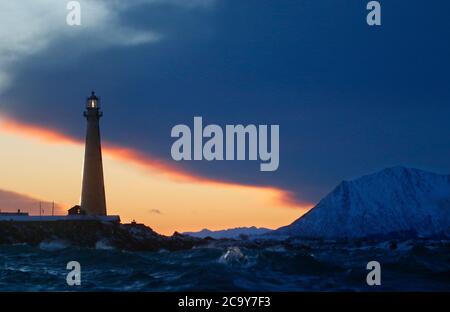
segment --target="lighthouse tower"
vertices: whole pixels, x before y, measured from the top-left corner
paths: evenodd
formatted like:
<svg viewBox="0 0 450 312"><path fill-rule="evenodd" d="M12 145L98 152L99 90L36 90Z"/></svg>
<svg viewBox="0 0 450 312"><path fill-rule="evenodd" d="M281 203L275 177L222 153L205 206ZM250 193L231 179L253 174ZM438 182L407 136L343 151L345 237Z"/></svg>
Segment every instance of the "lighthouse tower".
<svg viewBox="0 0 450 312"><path fill-rule="evenodd" d="M87 100L84 115L87 120L87 126L85 148L84 166L81 199L81 212L87 215L102 216L107 215L106 206L104 182L103 171L99 122L102 113L100 110L99 99L93 91L91 95Z"/></svg>

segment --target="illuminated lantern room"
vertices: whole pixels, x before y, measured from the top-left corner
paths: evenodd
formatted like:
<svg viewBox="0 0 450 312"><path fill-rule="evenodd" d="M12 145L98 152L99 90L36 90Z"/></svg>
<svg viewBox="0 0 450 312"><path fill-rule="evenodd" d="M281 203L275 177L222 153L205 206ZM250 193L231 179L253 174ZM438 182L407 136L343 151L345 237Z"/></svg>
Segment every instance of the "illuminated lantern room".
<svg viewBox="0 0 450 312"><path fill-rule="evenodd" d="M86 106L89 110L89 108L94 109L100 108L99 102L99 98L96 96L94 90L93 92L92 90L91 95L87 100L87 102Z"/></svg>

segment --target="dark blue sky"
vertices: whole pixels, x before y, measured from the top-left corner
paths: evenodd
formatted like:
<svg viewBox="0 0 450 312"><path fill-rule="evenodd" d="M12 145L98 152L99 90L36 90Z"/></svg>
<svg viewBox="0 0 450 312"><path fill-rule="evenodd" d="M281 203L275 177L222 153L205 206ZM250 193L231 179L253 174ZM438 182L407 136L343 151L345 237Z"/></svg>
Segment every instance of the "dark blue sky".
<svg viewBox="0 0 450 312"><path fill-rule="evenodd" d="M144 4L131 6L119 14L120 23L134 29L155 31L163 36L158 42L138 45L114 45L101 48L97 38L84 33L77 37L68 36L51 41L46 49L32 55L15 64L12 84L1 96L1 111L23 121L53 128L80 138L84 136L84 122L81 115L85 98L92 88L102 97L104 113L102 124L104 140L138 149L158 158L170 161L170 129L181 122L191 124L194 116L204 116L204 123L231 124L280 124L280 168L274 173L259 172L259 162L184 162L177 165L195 173L217 179L260 185L272 185L294 191L300 200L316 201L340 181L395 165L406 165L444 173L450 173L450 18L450 3L444 0L382 1L382 26L373 28L366 25L366 0L281 0L249 0L237 1L217 0L213 5L197 8L188 8L170 4Z"/></svg>

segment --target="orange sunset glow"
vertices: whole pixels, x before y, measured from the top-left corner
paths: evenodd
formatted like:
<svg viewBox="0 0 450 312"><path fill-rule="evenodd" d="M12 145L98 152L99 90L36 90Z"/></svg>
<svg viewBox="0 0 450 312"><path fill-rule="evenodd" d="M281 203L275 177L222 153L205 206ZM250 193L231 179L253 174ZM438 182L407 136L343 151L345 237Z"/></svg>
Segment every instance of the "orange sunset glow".
<svg viewBox="0 0 450 312"><path fill-rule="evenodd" d="M106 195L109 214L119 214L123 222L137 221L143 223L164 234L171 234L175 231L195 231L206 227L213 230L243 226L253 226L275 228L288 224L306 212L312 205L296 203L286 191L270 187L248 186L217 181L193 175L172 166L168 163L152 159L149 155L130 149L108 143L106 137L106 142L103 146ZM84 143L56 131L18 122L4 116L0 116L0 143L2 147L2 160L0 168L4 178L0 183L0 189L15 192L50 202L54 201L66 210L79 202L80 196ZM33 207L28 211L33 214Z"/></svg>

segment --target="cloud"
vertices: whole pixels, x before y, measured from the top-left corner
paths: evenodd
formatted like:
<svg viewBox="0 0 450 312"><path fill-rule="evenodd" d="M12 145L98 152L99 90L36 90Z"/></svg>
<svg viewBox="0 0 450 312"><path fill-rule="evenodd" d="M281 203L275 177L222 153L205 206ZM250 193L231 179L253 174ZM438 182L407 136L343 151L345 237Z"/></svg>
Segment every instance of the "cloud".
<svg viewBox="0 0 450 312"><path fill-rule="evenodd" d="M154 214L162 214L162 212L158 209L151 209L150 211L149 209L149 213Z"/></svg>
<svg viewBox="0 0 450 312"><path fill-rule="evenodd" d="M35 215L39 214L39 206L41 205L44 214L51 214L52 208L52 203L26 195L18 193L0 189L0 212L16 212L19 210L22 212L27 212L31 215ZM57 215L66 214L66 213L62 206L55 203L54 213Z"/></svg>
<svg viewBox="0 0 450 312"><path fill-rule="evenodd" d="M63 39L71 39L72 50L78 50L82 53L88 53L94 49L104 48L114 45L132 46L157 42L163 38L163 34L150 30L137 29L126 25L120 19L121 14L134 7L141 5L173 5L186 8L208 7L215 0L141 0L129 1L97 0L79 0L81 7L81 26L69 26L66 22L66 17L69 12L66 7L68 1L54 0L22 0L20 1L0 1L0 93L10 85L13 79L14 67L20 62L28 57L49 49L53 43ZM82 43L89 42L88 46Z"/></svg>
<svg viewBox="0 0 450 312"><path fill-rule="evenodd" d="M115 1L115 5L121 5L122 8L132 6L143 4L164 5L170 5L174 6L187 8L191 9L200 7L201 8L207 8L211 6L217 2L217 0L135 0L131 1Z"/></svg>
<svg viewBox="0 0 450 312"><path fill-rule="evenodd" d="M173 181L181 183L196 183L206 185L234 188L247 188L249 191L258 189L272 195L274 205L296 209L309 209L312 205L310 202L299 200L295 193L285 189L272 186L262 186L217 179L187 171L180 167L174 166L172 162L155 158L144 152L103 141L102 148L104 154L121 161L133 164L154 174L159 174ZM0 132L11 133L33 138L43 142L58 144L58 143L82 145L84 142L54 130L49 129L30 124L23 124L7 117L4 115L0 115ZM153 210L149 213L158 213Z"/></svg>

